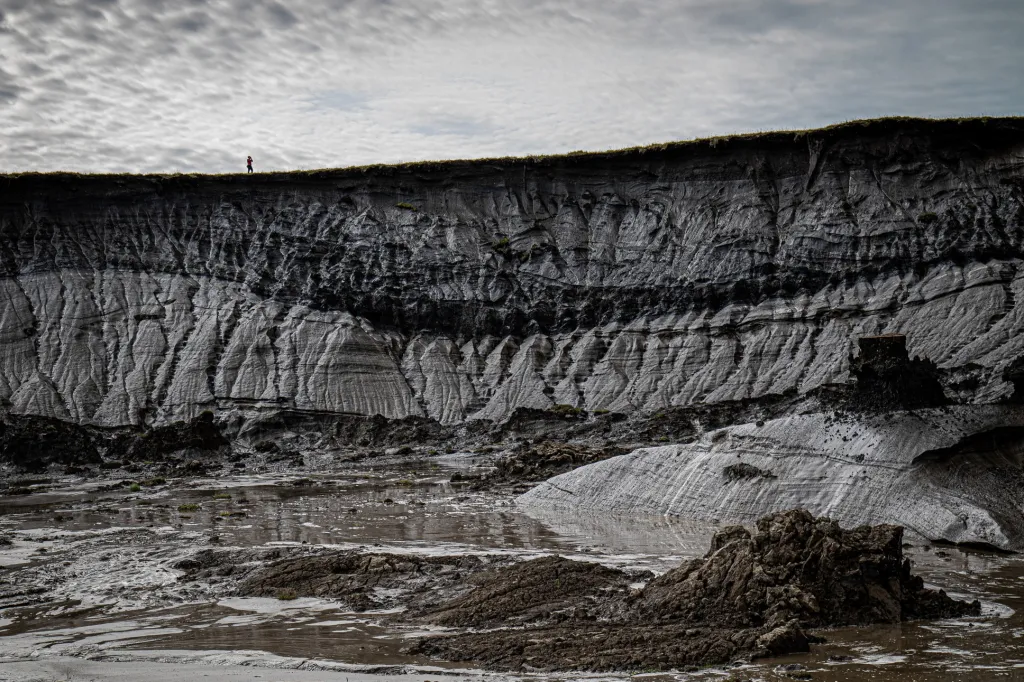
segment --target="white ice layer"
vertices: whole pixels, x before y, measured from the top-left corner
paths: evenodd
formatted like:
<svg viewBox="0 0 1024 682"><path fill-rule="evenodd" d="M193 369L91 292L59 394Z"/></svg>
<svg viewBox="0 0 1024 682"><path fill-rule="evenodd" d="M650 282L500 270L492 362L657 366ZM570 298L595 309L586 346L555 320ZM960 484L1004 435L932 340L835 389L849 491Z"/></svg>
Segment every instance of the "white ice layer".
<svg viewBox="0 0 1024 682"><path fill-rule="evenodd" d="M819 385L847 380L848 360L859 335L887 332L907 333L910 356L929 357L945 369L970 368L981 380L967 398L982 403L1010 392L1000 372L1024 351L1024 281L1013 262L993 261L962 266L943 262L922 273L826 287L816 294L769 300L756 306L733 304L713 315L703 312L638 317L627 325L617 323L559 334L512 337L453 338L437 333L403 334L375 329L368 321L343 313L261 298L244 284L206 277L112 270L86 271L64 269L0 280L0 396L13 411L110 426L187 418L207 409L278 407L392 417L429 416L447 424L475 418L502 419L519 407L544 408L557 404L625 412L811 390Z"/></svg>
<svg viewBox="0 0 1024 682"><path fill-rule="evenodd" d="M785 417L763 423L734 426L707 433L696 443L642 449L557 476L517 498L525 510L591 512L598 510L620 514L663 514L718 523L750 523L766 513L799 507L837 520L845 526L895 522L929 539L986 544L1013 550L1024 549L1024 519L1021 515L1020 462L1024 452L1024 438L998 436L1024 426L1024 406L986 405L926 409L853 418L820 413ZM727 467L742 464L755 468L767 475L730 476Z"/></svg>

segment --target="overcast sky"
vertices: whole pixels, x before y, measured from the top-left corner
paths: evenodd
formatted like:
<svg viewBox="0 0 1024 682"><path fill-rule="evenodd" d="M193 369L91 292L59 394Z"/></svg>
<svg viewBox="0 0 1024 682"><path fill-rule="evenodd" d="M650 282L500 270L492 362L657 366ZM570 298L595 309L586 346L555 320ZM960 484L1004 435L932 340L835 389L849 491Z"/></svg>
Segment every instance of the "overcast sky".
<svg viewBox="0 0 1024 682"><path fill-rule="evenodd" d="M897 114L931 116L1024 114L1024 0L403 0L0 0L0 171L29 170L215 172L244 170L245 155L254 156L257 170L347 166L377 162L594 150L737 132L819 126L848 119Z"/></svg>

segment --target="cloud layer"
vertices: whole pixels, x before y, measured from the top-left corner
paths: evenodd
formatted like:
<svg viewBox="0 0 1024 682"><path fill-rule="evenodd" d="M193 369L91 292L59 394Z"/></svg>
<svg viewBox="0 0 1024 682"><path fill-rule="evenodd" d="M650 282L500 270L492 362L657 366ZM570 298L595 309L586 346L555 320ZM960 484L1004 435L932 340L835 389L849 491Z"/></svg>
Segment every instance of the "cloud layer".
<svg viewBox="0 0 1024 682"><path fill-rule="evenodd" d="M244 170L245 155L253 154L258 170L329 167L377 162L603 149L716 134L822 125L847 119L895 114L933 116L1024 114L1024 11L1016 0L412 0L0 0L0 171L33 170L207 172Z"/></svg>

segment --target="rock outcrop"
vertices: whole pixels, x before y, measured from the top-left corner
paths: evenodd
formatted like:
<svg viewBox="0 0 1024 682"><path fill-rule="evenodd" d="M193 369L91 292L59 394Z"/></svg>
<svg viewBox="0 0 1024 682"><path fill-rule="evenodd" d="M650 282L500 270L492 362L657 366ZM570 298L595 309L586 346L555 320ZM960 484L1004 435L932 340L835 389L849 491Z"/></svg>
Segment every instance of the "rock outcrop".
<svg viewBox="0 0 1024 682"><path fill-rule="evenodd" d="M946 374L945 391L960 401L988 402L1014 390L1002 375L1024 350L1021 255L1024 248L1024 123L1014 118L960 121L887 120L814 131L711 140L612 153L533 159L491 160L250 176L80 176L57 174L0 176L0 400L12 412L108 426L188 420L205 410L251 413L286 408L303 411L431 417L447 424L474 418L502 419L517 408L573 407L627 412L796 392L847 379L852 339L871 334L907 333L910 354L930 358Z"/></svg>
<svg viewBox="0 0 1024 682"><path fill-rule="evenodd" d="M518 498L518 503L527 510L596 510L628 514L667 514L688 519L751 523L761 515L799 506L849 525L895 522L928 539L1024 550L1024 467L1020 464L1024 445L1024 406L1010 405L958 405L925 409L852 413L824 412L792 415L763 422L712 430L693 443L641 449L629 454L590 464L550 479Z"/></svg>

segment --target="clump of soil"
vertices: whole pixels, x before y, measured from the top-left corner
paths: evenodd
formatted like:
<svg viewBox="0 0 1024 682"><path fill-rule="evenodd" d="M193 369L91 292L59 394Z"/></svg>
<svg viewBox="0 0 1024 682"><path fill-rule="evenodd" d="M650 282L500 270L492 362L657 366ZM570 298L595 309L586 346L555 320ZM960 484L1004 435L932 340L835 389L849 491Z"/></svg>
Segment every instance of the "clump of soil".
<svg viewBox="0 0 1024 682"><path fill-rule="evenodd" d="M728 482L761 478L772 479L777 477L771 472L746 463L739 463L724 467L722 472L725 479Z"/></svg>
<svg viewBox="0 0 1024 682"><path fill-rule="evenodd" d="M566 442L570 441L613 442L634 447L664 443L680 443L691 442L707 431L730 425L769 419L791 413L807 401L808 397L793 390L785 394L764 396L752 399L666 408L656 412L629 414L603 411L575 414L562 411L519 408L504 422L493 426L489 435L495 440L526 439L537 442L545 440Z"/></svg>
<svg viewBox="0 0 1024 682"><path fill-rule="evenodd" d="M706 557L686 563L650 582L636 606L640 618L662 622L713 623L730 626L774 626L796 619L802 628L887 623L922 618L944 618L980 614L979 602L969 604L951 599L943 592L924 589L922 579L910 575L910 563L902 557L903 528L892 525L864 526L846 531L829 519L816 519L803 509L769 515L759 520L753 536L742 526L729 527L716 534Z"/></svg>
<svg viewBox="0 0 1024 682"><path fill-rule="evenodd" d="M981 604L955 601L941 591L926 590L902 556L902 528L886 525L843 530L834 522L801 510L772 514L760 520L753 535L743 527L731 527L717 533L705 558L687 562L636 591L627 590L629 576L605 567L570 569L566 559L529 562L498 571L473 592L418 615L429 623L495 627L499 629L421 639L413 650L451 661L470 661L493 668L512 670L595 670L664 669L725 663L739 657L762 657L807 651L816 638L806 632L807 628L979 615ZM543 610L546 594L554 608Z"/></svg>
<svg viewBox="0 0 1024 682"><path fill-rule="evenodd" d="M242 580L237 589L238 595L249 596L278 597L286 593L298 596L340 599L355 611L394 607L398 604L421 609L472 590L472 583L467 582L468 576L492 567L509 563L510 558L467 556L451 556L429 557L348 551L316 556L289 557L253 571Z"/></svg>
<svg viewBox="0 0 1024 682"><path fill-rule="evenodd" d="M172 423L165 426L147 429L135 434L125 434L113 440L107 450L107 456L115 460L133 462L144 461L159 461L170 460L175 462L188 461L200 462L212 452L227 448L230 444L217 423L212 412L206 411L190 421Z"/></svg>
<svg viewBox="0 0 1024 682"><path fill-rule="evenodd" d="M131 467L141 462L166 464L170 467L161 473L180 475L199 475L210 466L215 455L225 453L230 444L215 421L212 412L204 412L195 419L153 428L134 428L130 427L104 428L78 425L54 419L27 415L0 415L0 464L10 465L16 471L38 473L49 469L54 465L62 465L66 472L90 473L85 467L94 467L100 471Z"/></svg>
<svg viewBox="0 0 1024 682"><path fill-rule="evenodd" d="M536 444L521 446L515 451L499 458L495 463L495 470L482 477L482 487L489 485L522 482L539 482L582 466L627 453L629 449L610 444L594 446L584 444L544 441Z"/></svg>

